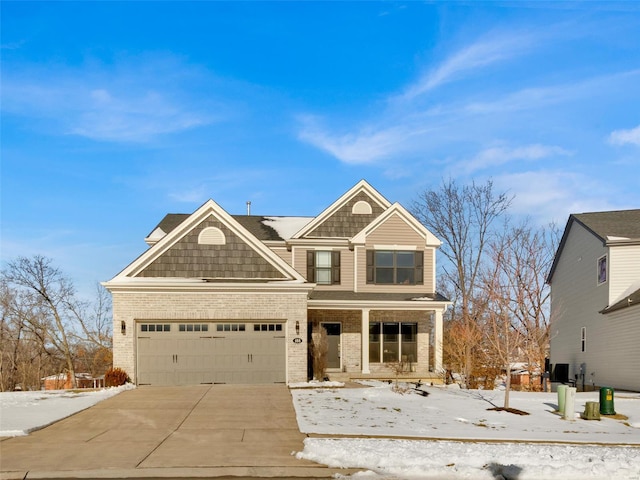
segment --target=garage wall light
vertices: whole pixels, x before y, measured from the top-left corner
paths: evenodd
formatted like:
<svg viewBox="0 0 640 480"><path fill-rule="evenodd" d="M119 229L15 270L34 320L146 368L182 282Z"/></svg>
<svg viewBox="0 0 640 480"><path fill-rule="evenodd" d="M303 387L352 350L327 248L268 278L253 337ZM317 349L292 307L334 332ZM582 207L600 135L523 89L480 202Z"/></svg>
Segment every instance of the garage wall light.
<svg viewBox="0 0 640 480"><path fill-rule="evenodd" d="M126 323L123 319L123 321L121 321L121 331L122 335L126 335Z"/></svg>
<svg viewBox="0 0 640 480"><path fill-rule="evenodd" d="M300 333L300 326L299 321L296 321L295 327L296 333L296 335L299 335Z"/></svg>

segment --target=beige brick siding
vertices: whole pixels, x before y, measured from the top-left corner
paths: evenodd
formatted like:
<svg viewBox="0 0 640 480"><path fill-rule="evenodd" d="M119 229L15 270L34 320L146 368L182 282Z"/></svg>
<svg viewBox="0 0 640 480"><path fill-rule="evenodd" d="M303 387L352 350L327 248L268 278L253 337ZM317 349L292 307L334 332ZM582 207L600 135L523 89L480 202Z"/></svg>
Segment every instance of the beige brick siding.
<svg viewBox="0 0 640 480"><path fill-rule="evenodd" d="M123 368L132 379L136 379L136 321L151 320L286 320L287 382L301 382L307 380L307 334L306 329L307 291L297 293L263 293L257 292L239 293L205 292L147 292L133 293L113 292L113 324L114 338L113 347L114 367ZM126 321L126 335L121 335L121 321ZM302 338L301 344L292 342L295 337ZM296 335L295 326L299 321L300 333Z"/></svg>

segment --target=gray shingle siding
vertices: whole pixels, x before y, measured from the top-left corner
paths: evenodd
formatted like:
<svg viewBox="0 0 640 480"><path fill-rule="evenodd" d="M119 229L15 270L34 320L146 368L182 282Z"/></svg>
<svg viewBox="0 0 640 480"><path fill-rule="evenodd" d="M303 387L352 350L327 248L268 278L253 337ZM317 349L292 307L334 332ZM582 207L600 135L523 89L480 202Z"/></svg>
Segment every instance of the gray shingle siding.
<svg viewBox="0 0 640 480"><path fill-rule="evenodd" d="M372 222L376 218L383 213L385 209L380 206L374 201L365 192L361 192L347 202L331 216L306 235L306 237L350 238L356 235ZM352 212L353 205L361 200L369 203L372 208L372 214L362 214L354 215Z"/></svg>
<svg viewBox="0 0 640 480"><path fill-rule="evenodd" d="M215 278L242 278L247 279L258 278L281 279L285 276L280 272L222 223L214 219L209 219L204 221L138 274L139 277ZM198 245L198 235L206 227L215 227L220 229L226 237L226 245Z"/></svg>

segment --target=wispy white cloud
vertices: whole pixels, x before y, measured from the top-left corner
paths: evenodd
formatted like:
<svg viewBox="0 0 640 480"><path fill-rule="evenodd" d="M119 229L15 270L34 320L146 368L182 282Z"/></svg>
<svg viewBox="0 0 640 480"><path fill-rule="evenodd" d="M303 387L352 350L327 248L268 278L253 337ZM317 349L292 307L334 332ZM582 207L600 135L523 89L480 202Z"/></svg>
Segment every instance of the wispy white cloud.
<svg viewBox="0 0 640 480"><path fill-rule="evenodd" d="M299 134L299 138L327 152L344 162L350 164L365 164L372 163L393 153L397 153L405 143L415 132L409 131L403 126L384 128L365 128L355 134L336 135L329 133L320 123L319 119L311 116L298 117L302 125Z"/></svg>
<svg viewBox="0 0 640 480"><path fill-rule="evenodd" d="M4 74L2 93L2 110L12 114L47 120L55 130L96 140L118 142L145 142L159 135L183 131L222 120L222 115L205 111L199 100L191 97L188 85L200 74L195 68L175 59L144 58L125 60L113 66L91 64L78 67L56 66L15 68Z"/></svg>
<svg viewBox="0 0 640 480"><path fill-rule="evenodd" d="M416 98L423 97L444 84L470 76L484 68L504 62L524 54L533 47L534 39L530 34L521 32L511 33L504 32L486 36L456 51L417 80L406 87L398 94L392 94L388 97L387 106L374 120L352 128L346 133L338 133L315 115L300 115L298 138L329 153L343 162L351 164L370 164L395 155L417 150L451 135L451 126L464 117L481 115L490 107L465 103L464 97L451 100L438 99L440 103L424 108Z"/></svg>
<svg viewBox="0 0 640 480"><path fill-rule="evenodd" d="M609 142L616 145L621 145L630 144L640 146L640 124L636 127L631 129L623 130L616 130L611 133L609 137Z"/></svg>
<svg viewBox="0 0 640 480"><path fill-rule="evenodd" d="M541 108L582 99L596 97L613 89L625 88L624 86L637 82L640 78L640 69L631 69L633 70L598 75L577 81L564 82L548 85L521 88L495 98L483 101L476 101L470 102L463 107L468 114L484 115L514 112Z"/></svg>
<svg viewBox="0 0 640 480"><path fill-rule="evenodd" d="M559 146L536 144L530 144L516 147L500 146L495 146L484 149L469 161L464 161L459 163L458 168L468 174L485 169L503 165L515 161L532 161L539 160L551 157L564 156L569 156L573 153Z"/></svg>
<svg viewBox="0 0 640 480"><path fill-rule="evenodd" d="M208 189L203 185L199 185L201 186L196 186L189 189L178 191L173 191L168 195L171 200L182 203L201 203L208 199Z"/></svg>
<svg viewBox="0 0 640 480"><path fill-rule="evenodd" d="M325 125L329 122L312 115L299 115L299 138L349 164L367 164L411 152L429 152L436 144L477 141L484 143L492 138L473 138L477 131L485 136L489 125L500 123L513 126L518 120L516 115L540 112L535 120L544 123L545 117L556 115L551 109L556 106L588 99L592 100L607 91L623 91L640 78L640 69L600 75L582 80L551 85L520 88L482 101L466 99L463 92L459 98L440 99L440 104L423 109L410 103L399 109L396 103L393 109L385 111L364 126L354 126L349 133L337 133ZM571 155L569 151L560 146L547 146L531 144L519 149L490 149L468 163L467 168L474 170L481 167L483 161L508 162L510 157L533 160L554 155ZM637 129L613 137L631 142Z"/></svg>
<svg viewBox="0 0 640 480"><path fill-rule="evenodd" d="M570 213L579 213L591 211L601 211L619 208L629 208L624 204L614 205L603 199L608 198L606 193L611 191L611 186L604 182L595 179L578 172L561 170L541 169L541 170L513 173L507 173L493 177L494 185L498 191L507 191L515 195L512 205L511 213L528 216L542 223L554 221L563 226Z"/></svg>
<svg viewBox="0 0 640 480"><path fill-rule="evenodd" d="M532 36L524 33L502 33L487 36L457 51L447 58L434 68L430 70L415 82L407 87L399 97L403 100L411 100L442 85L472 74L478 70L497 64L521 55L531 48L534 42Z"/></svg>

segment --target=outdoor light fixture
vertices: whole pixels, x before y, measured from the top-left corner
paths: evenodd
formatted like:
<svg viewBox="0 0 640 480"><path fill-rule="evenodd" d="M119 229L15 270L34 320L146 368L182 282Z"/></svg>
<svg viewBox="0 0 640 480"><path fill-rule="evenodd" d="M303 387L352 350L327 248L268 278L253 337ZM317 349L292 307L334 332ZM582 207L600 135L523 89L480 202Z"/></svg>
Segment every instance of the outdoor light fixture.
<svg viewBox="0 0 640 480"><path fill-rule="evenodd" d="M121 321L121 331L122 335L126 335L126 323L123 319L123 321Z"/></svg>
<svg viewBox="0 0 640 480"><path fill-rule="evenodd" d="M296 335L299 335L300 333L300 326L299 321L296 321L295 327L296 333Z"/></svg>

